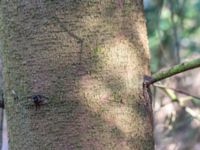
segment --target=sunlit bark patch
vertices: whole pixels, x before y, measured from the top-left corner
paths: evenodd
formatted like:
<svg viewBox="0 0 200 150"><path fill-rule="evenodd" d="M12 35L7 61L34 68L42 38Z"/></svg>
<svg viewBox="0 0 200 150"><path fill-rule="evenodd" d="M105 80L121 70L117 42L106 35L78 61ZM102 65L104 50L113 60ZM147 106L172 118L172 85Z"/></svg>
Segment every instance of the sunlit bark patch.
<svg viewBox="0 0 200 150"><path fill-rule="evenodd" d="M133 105L136 105L135 95L139 93L138 84L140 84L138 76L143 71L140 67L140 61L138 55L134 51L134 47L123 35L116 36L112 41L105 42L105 44L96 48L92 49L94 54L96 58L94 63L96 64L96 70L90 74L80 77L80 93L81 97L84 97L83 103L93 112L99 114L104 120L110 124L115 126L122 132L127 136L132 136L132 133L136 132L141 129L138 125L142 122L142 118L139 115L136 110L133 109Z"/></svg>
<svg viewBox="0 0 200 150"><path fill-rule="evenodd" d="M93 78L89 76L86 76L81 79L80 84L81 89L80 93L84 99L82 102L85 105L93 112L100 115L102 119L112 126L115 126L122 132L127 136L132 136L132 133L134 133L140 129L139 125L142 121L143 120L139 119L139 115L134 115L138 113L129 105L123 104L120 102L115 101L115 96L114 98L113 94L110 89L106 88L106 87L103 82Z"/></svg>
<svg viewBox="0 0 200 150"><path fill-rule="evenodd" d="M124 84L124 88L127 90L131 90L138 86L138 74L136 70L137 70L140 68L138 67L140 62L138 61L137 52L136 54L133 45L121 35L119 35L113 40L108 42L102 49L102 53L99 54L108 57L101 57L101 63L104 63L104 66L102 71L105 73L107 73L109 69L109 74L112 76L119 76Z"/></svg>

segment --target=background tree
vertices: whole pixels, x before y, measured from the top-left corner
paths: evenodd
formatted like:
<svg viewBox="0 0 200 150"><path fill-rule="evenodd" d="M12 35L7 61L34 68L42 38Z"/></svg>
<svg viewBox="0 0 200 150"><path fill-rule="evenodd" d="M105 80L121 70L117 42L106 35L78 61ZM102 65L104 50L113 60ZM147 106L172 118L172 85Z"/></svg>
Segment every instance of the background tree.
<svg viewBox="0 0 200 150"><path fill-rule="evenodd" d="M12 1L2 0L1 5L2 43L4 90L6 103L5 106L7 112L9 136L9 149L21 149L102 149L153 149L152 126L145 108L142 88L143 74L149 74L149 52L147 44L146 32L142 1L141 0L113 1L101 0L97 1L91 0L80 1L70 0L37 0L33 1L13 0ZM27 100L27 96L35 95L33 94L38 93L48 96L49 100L36 111L32 102Z"/></svg>
<svg viewBox="0 0 200 150"><path fill-rule="evenodd" d="M195 59L196 58L200 58L199 36L200 22L199 10L200 6L200 1L196 0L192 1L188 0L179 0L175 1L169 0L147 0L145 4L145 14L147 21L149 44L151 51L151 71L154 73L161 69L168 67L168 68L177 63ZM161 82L154 91L155 103L154 112L155 110L155 141L157 150L184 149L191 149L196 150L200 149L200 138L199 134L200 128L200 117L199 119L200 105L199 96L200 90L199 88L200 84L199 80L200 78L200 69L198 68L175 76Z"/></svg>

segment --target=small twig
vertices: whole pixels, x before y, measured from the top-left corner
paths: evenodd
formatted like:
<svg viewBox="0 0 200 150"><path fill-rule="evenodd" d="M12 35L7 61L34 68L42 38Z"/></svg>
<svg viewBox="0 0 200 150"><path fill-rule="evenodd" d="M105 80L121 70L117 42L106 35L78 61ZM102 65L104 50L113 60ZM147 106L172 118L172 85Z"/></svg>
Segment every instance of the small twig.
<svg viewBox="0 0 200 150"><path fill-rule="evenodd" d="M153 86L160 88L173 90L174 91L185 95L190 96L192 97L200 100L200 97L196 96L186 92L179 89L177 89L169 87L163 85L157 84L153 84Z"/></svg>

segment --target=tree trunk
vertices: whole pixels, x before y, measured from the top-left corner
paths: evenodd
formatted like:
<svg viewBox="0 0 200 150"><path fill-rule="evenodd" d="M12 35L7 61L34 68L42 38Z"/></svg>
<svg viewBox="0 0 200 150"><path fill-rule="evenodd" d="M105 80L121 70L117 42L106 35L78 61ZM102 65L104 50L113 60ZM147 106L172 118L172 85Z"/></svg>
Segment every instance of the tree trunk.
<svg viewBox="0 0 200 150"><path fill-rule="evenodd" d="M9 136L9 148L12 150L41 150L46 149L65 150L75 150L79 149L88 150L92 149L101 150L121 149L125 150L142 149L153 149L153 144L152 127L148 116L147 111L143 105L144 99L142 93L143 74L149 74L149 52L147 44L146 30L144 17L142 0L78 0L36 0L32 1L22 0L1 0L1 15L3 48L3 71L5 99L6 99L5 108L7 112ZM39 93L50 98L45 104L35 109L34 104L25 97L33 95Z"/></svg>

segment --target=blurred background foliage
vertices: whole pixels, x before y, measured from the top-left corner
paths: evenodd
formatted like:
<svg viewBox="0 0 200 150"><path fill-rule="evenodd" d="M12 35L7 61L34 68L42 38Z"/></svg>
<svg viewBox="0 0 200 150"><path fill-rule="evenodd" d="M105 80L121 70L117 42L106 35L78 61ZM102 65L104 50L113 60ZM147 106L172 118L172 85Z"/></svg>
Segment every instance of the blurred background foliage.
<svg viewBox="0 0 200 150"><path fill-rule="evenodd" d="M198 68L178 75L163 81L154 86L153 94L155 102L154 107L155 125L154 130L156 142L156 150L200 150L200 77L200 69ZM148 33L149 45L151 52L151 71L154 73L164 68L172 66L188 59L193 59L200 56L200 0L144 0L145 13Z"/></svg>
<svg viewBox="0 0 200 150"><path fill-rule="evenodd" d="M193 1L187 0L144 0L145 4L145 12L147 23L149 41L149 45L151 50L152 57L151 68L153 72L154 72L168 65L172 65L178 63L189 55L195 52L200 53L200 43L199 39L200 31L200 0L191 0ZM163 59L157 59L161 57Z"/></svg>

